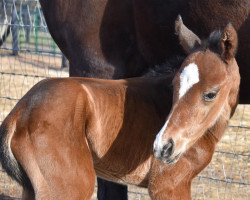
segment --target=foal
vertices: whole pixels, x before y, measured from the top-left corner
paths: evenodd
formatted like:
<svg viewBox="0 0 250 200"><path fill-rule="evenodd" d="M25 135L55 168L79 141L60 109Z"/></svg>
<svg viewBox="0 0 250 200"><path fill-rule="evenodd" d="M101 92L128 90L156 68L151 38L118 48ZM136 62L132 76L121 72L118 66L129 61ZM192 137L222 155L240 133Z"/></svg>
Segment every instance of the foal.
<svg viewBox="0 0 250 200"><path fill-rule="evenodd" d="M21 184L24 188L23 199L90 199L93 192L96 175L115 182L148 187L152 199L191 199L190 190L191 181L210 161L216 144L222 136L228 121L237 105L237 101L240 78L237 64L234 57L237 45L237 35L233 27L229 25L220 33L215 31L204 45L200 45L200 40L184 26L179 18L176 27L181 43L189 54L176 74L173 83L173 93L170 85L172 77L164 75L157 77L147 77L113 81L83 78L61 78L49 79L42 81L33 87L18 103L0 126L0 160L3 167L9 175Z"/></svg>

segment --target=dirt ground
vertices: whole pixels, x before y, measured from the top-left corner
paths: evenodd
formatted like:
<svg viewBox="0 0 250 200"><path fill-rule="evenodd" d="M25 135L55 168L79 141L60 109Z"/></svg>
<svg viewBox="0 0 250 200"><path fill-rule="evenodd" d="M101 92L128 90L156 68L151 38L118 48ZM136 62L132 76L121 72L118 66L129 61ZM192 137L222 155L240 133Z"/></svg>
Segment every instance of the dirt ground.
<svg viewBox="0 0 250 200"><path fill-rule="evenodd" d="M230 121L230 125L219 144L212 161L208 167L193 181L192 192L193 199L221 199L225 199L248 200L250 195L250 106L244 105L239 105L234 116ZM68 77L67 69L60 69L61 63L61 58L28 53L17 56L11 56L10 52L0 49L0 124L16 103L26 92L32 85L46 77ZM0 168L0 200L17 199L21 194L21 188L4 173ZM134 200L139 199L143 200L149 199L146 189L137 188L133 186L129 186L129 199ZM95 194L92 199L96 199Z"/></svg>

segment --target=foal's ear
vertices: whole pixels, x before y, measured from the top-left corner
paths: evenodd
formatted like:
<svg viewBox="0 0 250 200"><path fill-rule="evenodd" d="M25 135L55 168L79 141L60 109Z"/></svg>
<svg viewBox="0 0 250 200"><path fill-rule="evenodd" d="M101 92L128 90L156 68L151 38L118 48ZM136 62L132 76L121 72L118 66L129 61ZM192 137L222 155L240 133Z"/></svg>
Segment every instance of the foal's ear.
<svg viewBox="0 0 250 200"><path fill-rule="evenodd" d="M222 49L221 55L223 60L228 63L232 59L234 58L237 51L238 41L237 33L235 29L234 28L230 22L224 29L221 36L220 43L221 51Z"/></svg>
<svg viewBox="0 0 250 200"><path fill-rule="evenodd" d="M183 24L183 21L180 15L179 14L175 22L175 31L178 36L180 44L183 48L186 53L188 54L192 52L192 50L193 50L201 45L201 41L197 35L195 34L190 30Z"/></svg>

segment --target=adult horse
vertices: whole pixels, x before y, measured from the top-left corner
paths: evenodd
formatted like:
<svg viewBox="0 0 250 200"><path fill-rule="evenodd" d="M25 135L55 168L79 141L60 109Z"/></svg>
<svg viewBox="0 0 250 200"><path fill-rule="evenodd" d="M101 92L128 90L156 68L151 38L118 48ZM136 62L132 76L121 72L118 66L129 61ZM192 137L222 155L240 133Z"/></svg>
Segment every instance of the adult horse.
<svg viewBox="0 0 250 200"><path fill-rule="evenodd" d="M180 0L176 1L162 0L153 1L143 0L125 0L121 1L109 0L102 1L94 0L63 0L40 0L41 4L49 30L53 38L59 47L69 60L70 64L70 76L80 76L117 79L137 76L141 76L147 69L159 64L163 63L174 55L183 54L181 47L177 44L178 40L174 34L175 30L172 22L175 20L176 16L180 13L190 28L196 32L202 38L206 38L212 30L225 26L228 22L232 22L234 26L239 32L239 50L237 58L242 76L242 81L240 93L240 103L250 103L250 86L249 81L250 73L249 58L250 47L248 36L250 33L249 0L243 0L239 1L235 0L224 1L212 0L207 1L199 0ZM112 197L115 191L104 190L104 196L111 196L110 199L118 199L119 194L122 193L123 189L117 192L118 196Z"/></svg>
<svg viewBox="0 0 250 200"><path fill-rule="evenodd" d="M176 1L162 0L153 1L145 0L126 0L122 1L108 0L101 1L95 0L54 0L48 1L44 0L40 0L41 4L49 30L52 36L62 51L70 61L70 74L73 76L85 76L105 78L122 78L135 76L139 76L148 68L163 62L174 55L183 54L183 52L174 33L174 28L173 23L179 13L189 28L195 32L201 38L206 38L212 30L223 28L230 21L239 33L239 48L237 56L237 60L239 64L242 81L240 93L240 103L250 103L250 79L250 57L248 54L250 51L250 43L248 37L250 34L250 19L249 15L250 7L250 0L231 0L225 1L219 0L180 0Z"/></svg>
<svg viewBox="0 0 250 200"><path fill-rule="evenodd" d="M155 77L146 77L121 80L107 80L83 78L58 78L44 80L33 87L19 102L4 121L0 128L0 156L2 165L9 175L23 185L25 199L90 199L94 189L95 173L100 177L117 182L126 183L148 187L152 199L191 199L190 188L192 180L210 161L217 143L220 139L237 105L240 77L237 63L234 57L236 52L237 44L237 34L231 24L225 27L222 32L213 32L204 44L200 44L200 39L185 28L179 18L175 25L181 41L189 55L182 64L173 81L173 91L171 87L171 78L165 74Z"/></svg>

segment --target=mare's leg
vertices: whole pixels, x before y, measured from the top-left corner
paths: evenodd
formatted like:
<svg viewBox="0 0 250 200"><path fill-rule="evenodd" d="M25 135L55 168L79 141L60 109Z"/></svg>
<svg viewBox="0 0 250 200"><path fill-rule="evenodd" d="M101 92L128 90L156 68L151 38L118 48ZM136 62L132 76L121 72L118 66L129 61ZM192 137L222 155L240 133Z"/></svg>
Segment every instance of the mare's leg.
<svg viewBox="0 0 250 200"><path fill-rule="evenodd" d="M35 200L35 195L33 190L31 191L30 189L24 188L23 187L22 196L22 200Z"/></svg>
<svg viewBox="0 0 250 200"><path fill-rule="evenodd" d="M149 192L152 199L157 200L180 200L184 199L187 200L191 200L191 183L193 178L199 173L208 165L211 160L217 140L214 139L208 135L202 137L192 148L191 148L182 156L178 162L172 165L168 165L164 164L160 161L154 160L152 165L149 184Z"/></svg>
<svg viewBox="0 0 250 200"><path fill-rule="evenodd" d="M108 181L104 180L100 178L97 179L98 185L98 191L97 196L98 200L126 200L128 199L127 194L127 186L122 185Z"/></svg>

